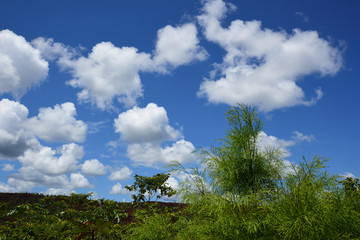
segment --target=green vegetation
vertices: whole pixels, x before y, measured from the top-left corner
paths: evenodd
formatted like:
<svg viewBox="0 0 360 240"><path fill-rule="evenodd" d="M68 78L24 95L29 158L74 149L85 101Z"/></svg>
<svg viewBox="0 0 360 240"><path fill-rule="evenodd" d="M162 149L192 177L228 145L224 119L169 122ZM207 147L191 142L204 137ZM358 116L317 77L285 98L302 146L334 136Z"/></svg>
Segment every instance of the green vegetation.
<svg viewBox="0 0 360 240"><path fill-rule="evenodd" d="M131 197L135 203L140 202L150 201L155 195L157 199L159 199L164 196L170 197L177 193L171 187L167 186L166 182L171 174L160 173L150 177L135 175L135 181L133 185L124 187L130 191L138 191L138 194L131 195Z"/></svg>
<svg viewBox="0 0 360 240"><path fill-rule="evenodd" d="M277 149L260 147L258 141L263 127L261 121L253 108L245 105L239 105L231 108L227 113L230 128L226 133L225 138L219 140L219 144L208 149L199 149L196 154L200 167L188 169L176 162L170 166L171 172L186 175L177 193L183 204L176 203L144 202L159 194L156 198L173 195L175 192L165 184L170 174L158 174L152 177L144 177L136 175L134 185L127 186L127 190L138 191L138 195L132 195L134 203L118 203L107 200L89 200L90 194L74 194L70 197L60 196L36 196L36 200L32 200L24 203L0 202L0 239L157 239L313 239L360 239L360 179L348 178L339 181L339 176L329 174L326 170L327 159L317 156L308 161L303 156L298 165L287 168L283 165L281 152Z"/></svg>

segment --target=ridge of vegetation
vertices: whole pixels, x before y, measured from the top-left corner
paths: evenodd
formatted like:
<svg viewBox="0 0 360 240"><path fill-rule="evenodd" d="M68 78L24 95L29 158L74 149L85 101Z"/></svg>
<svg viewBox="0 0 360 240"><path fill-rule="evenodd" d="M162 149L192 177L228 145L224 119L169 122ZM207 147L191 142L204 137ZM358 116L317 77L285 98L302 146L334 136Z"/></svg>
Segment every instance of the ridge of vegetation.
<svg viewBox="0 0 360 240"><path fill-rule="evenodd" d="M346 178L340 181L340 176L329 174L326 169L327 158L316 156L309 160L303 157L298 164L287 168L283 163L282 153L277 149L259 146L258 138L263 129L262 122L254 108L244 105L238 105L229 109L227 116L230 128L223 139L219 139L219 144L208 149L203 148L195 152L200 167L188 169L176 162L169 166L170 172L184 174L185 180L181 182L177 194L182 203L144 202L154 196L170 196L176 193L164 183L170 174L158 174L151 177L137 176L135 184L126 188L138 191L138 195L132 195L134 203L120 203L110 200L90 200L91 194L73 194L69 196L46 196L39 194L0 194L0 239L152 239L156 240L177 239L296 239L360 239L360 184L357 178Z"/></svg>

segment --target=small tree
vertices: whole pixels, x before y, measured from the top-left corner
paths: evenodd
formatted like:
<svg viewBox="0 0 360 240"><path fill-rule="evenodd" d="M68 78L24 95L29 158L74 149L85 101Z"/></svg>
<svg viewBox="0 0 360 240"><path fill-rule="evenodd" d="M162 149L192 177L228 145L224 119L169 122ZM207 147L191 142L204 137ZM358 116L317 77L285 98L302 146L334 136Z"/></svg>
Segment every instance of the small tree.
<svg viewBox="0 0 360 240"><path fill-rule="evenodd" d="M150 201L155 195L157 199L159 199L164 196L170 197L177 193L175 190L166 184L166 182L169 178L170 174L159 173L151 177L135 175L135 181L133 185L128 185L124 187L128 190L138 192L138 194L130 195L134 202L141 202Z"/></svg>

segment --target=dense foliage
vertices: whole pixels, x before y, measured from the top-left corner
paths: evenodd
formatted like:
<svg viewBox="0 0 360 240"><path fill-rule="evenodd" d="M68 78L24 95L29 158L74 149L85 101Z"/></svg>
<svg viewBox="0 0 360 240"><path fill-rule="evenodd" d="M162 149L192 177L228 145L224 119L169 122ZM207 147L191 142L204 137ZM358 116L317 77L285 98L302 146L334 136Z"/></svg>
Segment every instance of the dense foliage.
<svg viewBox="0 0 360 240"><path fill-rule="evenodd" d="M184 174L185 178L177 192L179 198L186 204L140 203L159 193L160 195L173 194L172 189L160 190L170 175L161 173L152 178L137 176L134 185L127 187L131 190L137 190L140 195L133 195L134 203L118 203L108 200L89 200L90 195L74 194L70 197L60 196L43 196L27 203L9 203L4 201L0 203L0 239L152 239L156 240L167 239L312 239L360 239L360 181L355 178L346 178L340 181L339 176L329 174L326 170L327 159L317 156L309 160L302 158L297 165L285 168L281 154L277 149L261 146L259 140L262 130L262 123L254 109L245 105L240 105L230 109L227 113L230 128L218 146L214 146L210 149L201 149L196 152L200 164L198 168L185 169L180 163L171 164L172 172Z"/></svg>

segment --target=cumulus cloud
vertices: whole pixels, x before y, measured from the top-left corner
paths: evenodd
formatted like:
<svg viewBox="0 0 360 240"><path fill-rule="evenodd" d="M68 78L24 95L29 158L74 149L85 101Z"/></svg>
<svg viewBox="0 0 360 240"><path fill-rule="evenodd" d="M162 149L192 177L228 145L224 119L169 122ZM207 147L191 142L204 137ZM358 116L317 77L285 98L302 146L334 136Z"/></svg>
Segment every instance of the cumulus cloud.
<svg viewBox="0 0 360 240"><path fill-rule="evenodd" d="M29 167L22 167L17 174L12 174L9 178L7 184L3 183L0 183L0 189L2 188L8 192L30 192L35 187L48 187L44 194L68 194L76 189L83 188L93 188L93 187L86 178L80 173L71 173L69 177L65 174L53 175L47 175L38 169Z"/></svg>
<svg viewBox="0 0 360 240"><path fill-rule="evenodd" d="M169 177L167 181L165 183L166 185L174 189L174 190L178 190L180 187L178 180L177 180L173 177Z"/></svg>
<svg viewBox="0 0 360 240"><path fill-rule="evenodd" d="M10 164L4 164L2 168L2 171L14 171L15 167L14 165Z"/></svg>
<svg viewBox="0 0 360 240"><path fill-rule="evenodd" d="M5 93L11 93L14 97L18 99L22 97L30 87L38 84L46 78L48 73L48 62L43 59L40 54L40 51L31 46L31 44L24 39L24 37L17 35L9 30L2 30L0 33L0 94Z"/></svg>
<svg viewBox="0 0 360 240"><path fill-rule="evenodd" d="M108 42L101 42L94 46L91 53L86 57L82 57L69 61L62 61L61 63L64 68L70 69L73 79L67 82L73 87L82 89L77 95L80 102L89 102L101 109L111 108L114 97L120 103L130 106L135 105L136 99L142 95L142 86L138 72L143 69L147 69L151 61L149 54L143 53L139 53L137 49L133 47L125 47L119 48Z"/></svg>
<svg viewBox="0 0 360 240"><path fill-rule="evenodd" d="M195 149L192 143L181 139L174 143L170 146L162 147L157 144L148 143L136 144L130 144L127 149L127 154L130 159L137 165L141 165L153 167L157 168L159 163L169 164L173 161L177 161L181 163L188 163L194 160L192 153Z"/></svg>
<svg viewBox="0 0 360 240"><path fill-rule="evenodd" d="M0 158L7 159L14 159L22 155L27 149L39 149L41 146L36 136L44 140L54 142L83 142L85 139L87 129L87 125L83 122L75 119L76 111L73 103L66 103L59 105L57 105L53 108L41 108L38 116L28 119L28 109L23 105L17 102L6 99L2 99L0 102Z"/></svg>
<svg viewBox="0 0 360 240"><path fill-rule="evenodd" d="M155 66L159 68L160 71L165 71L169 66L173 67L177 67L181 65L187 64L195 60L202 60L206 59L208 54L205 49L199 46L199 41L197 37L197 30L195 24L190 23L177 27L175 27L168 25L158 31L157 35L157 39L156 48L154 54L154 58Z"/></svg>
<svg viewBox="0 0 360 240"><path fill-rule="evenodd" d="M86 160L82 166L81 168L83 173L86 175L91 176L101 176L106 174L106 169L104 165L98 160L97 159L93 159L91 160Z"/></svg>
<svg viewBox="0 0 360 240"><path fill-rule="evenodd" d="M329 42L319 37L318 33L314 31L302 31L295 28L291 34L281 31L277 31L261 28L261 21L246 21L238 20L232 21L229 27L224 28L220 25L222 20L230 8L221 0L206 0L203 9L203 13L198 17L198 21L202 28L207 39L218 44L227 51L222 63L218 64L210 79L206 79L201 85L198 95L207 98L210 103L224 103L232 105L240 102L257 106L262 111L270 111L274 109L299 105L311 105L321 98L322 94L320 89L316 89L316 96L307 101L303 90L296 84L299 79L307 75L318 73L322 76L336 74L342 66L342 58L340 49L331 46Z"/></svg>
<svg viewBox="0 0 360 240"><path fill-rule="evenodd" d="M159 163L163 163L167 164L174 160L183 163L185 163L193 161L192 153L195 149L192 143L184 140L180 131L176 130L170 126L166 111L163 107L158 107L155 103L150 103L144 108L134 107L134 108L120 114L114 122L115 132L120 133L121 139L129 144L127 148L127 156L137 165L151 166L157 168ZM173 142L171 146L167 146L163 143L167 141L171 141Z"/></svg>
<svg viewBox="0 0 360 240"><path fill-rule="evenodd" d="M108 178L111 181L119 181L126 180L130 179L133 172L132 170L125 166L118 170L112 172Z"/></svg>
<svg viewBox="0 0 360 240"><path fill-rule="evenodd" d="M69 61L74 57L79 55L79 53L74 49L59 42L55 42L54 39L50 38L39 37L31 41L31 43L36 49L40 50L41 54L41 56L45 59L50 61L54 61L57 60L62 65Z"/></svg>
<svg viewBox="0 0 360 240"><path fill-rule="evenodd" d="M170 126L166 110L162 107L158 107L155 103L150 103L144 108L134 107L134 108L120 114L119 115L114 124L116 132L121 134L121 138L123 141L140 143L141 142L162 142L168 140L175 140L181 137L181 133Z"/></svg>
<svg viewBox="0 0 360 240"><path fill-rule="evenodd" d="M87 178L80 173L72 173L70 176L70 189L87 188L93 188L93 186L88 182Z"/></svg>
<svg viewBox="0 0 360 240"><path fill-rule="evenodd" d="M112 186L112 188L110 192L112 194L119 194L123 195L131 193L131 192L124 188L122 186L120 183L116 183L116 184Z"/></svg>
<svg viewBox="0 0 360 240"><path fill-rule="evenodd" d="M52 142L83 142L86 136L87 126L83 121L77 120L75 118L76 114L76 109L73 103L68 102L60 105L55 105L54 108L41 108L37 117L30 118L26 123L26 128L40 138Z"/></svg>
<svg viewBox="0 0 360 240"><path fill-rule="evenodd" d="M134 47L117 47L109 42L102 42L95 45L87 57L83 56L73 48L53 40L40 37L32 41L33 46L37 48L41 52L42 56L50 61L56 61L62 70L66 70L72 75L72 79L67 82L70 86L81 90L77 95L80 102L88 102L103 110L113 108L114 99L119 103L129 107L136 105L137 99L143 95L143 88L139 74L142 72L157 72L166 73L172 69L189 63L196 60L204 60L207 56L207 52L199 44L199 40L197 36L197 29L193 23L188 23L175 27L168 25L158 31L156 42L156 46L152 54L148 53L140 52Z"/></svg>
<svg viewBox="0 0 360 240"><path fill-rule="evenodd" d="M15 192L16 190L16 189L12 187L7 184L0 182L0 192Z"/></svg>
<svg viewBox="0 0 360 240"><path fill-rule="evenodd" d="M315 139L313 135L306 135L298 131L294 131L292 136L290 140L288 140L280 139L274 136L268 135L264 132L261 132L258 137L257 142L257 143L261 150L265 150L267 148L278 149L283 153L283 157L285 158L291 156L291 153L289 149L292 146L304 141L310 142L314 140ZM289 166L291 165L287 164L289 168Z"/></svg>
<svg viewBox="0 0 360 240"><path fill-rule="evenodd" d="M2 99L0 102L0 158L7 159L14 159L24 153L28 149L34 148L40 145L39 143L32 133L28 132L23 128L23 124L27 119L28 113L28 109L23 105L17 102L11 101L7 99Z"/></svg>
<svg viewBox="0 0 360 240"><path fill-rule="evenodd" d="M18 158L23 165L22 169L26 168L38 170L44 174L51 175L56 175L69 173L73 171L78 168L78 160L82 158L84 154L83 147L73 143L69 144L65 144L59 149L58 153L49 147L42 146L35 150L31 149L27 150L23 155Z"/></svg>

